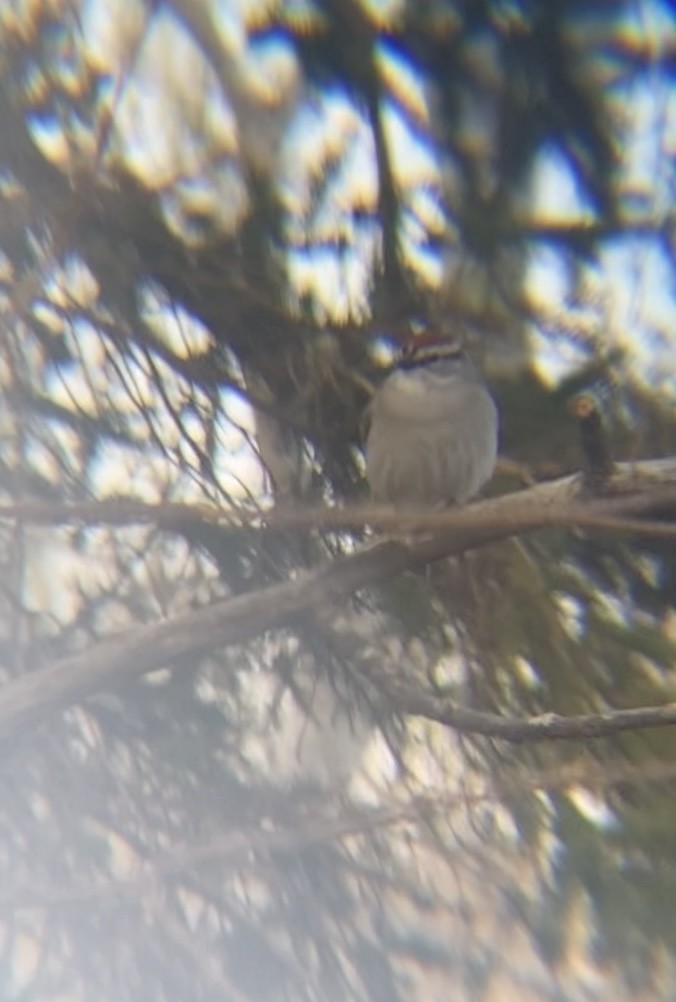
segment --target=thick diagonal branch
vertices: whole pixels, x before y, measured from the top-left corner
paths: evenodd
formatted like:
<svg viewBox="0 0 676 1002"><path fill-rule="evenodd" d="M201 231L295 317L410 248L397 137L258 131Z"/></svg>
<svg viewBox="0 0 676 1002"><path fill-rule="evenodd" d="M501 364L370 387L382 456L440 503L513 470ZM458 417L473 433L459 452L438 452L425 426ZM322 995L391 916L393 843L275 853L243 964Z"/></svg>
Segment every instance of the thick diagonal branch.
<svg viewBox="0 0 676 1002"><path fill-rule="evenodd" d="M336 608L358 589L390 579L394 575L445 556L462 553L506 537L554 525L593 524L594 520L649 513L676 504L676 459L619 466L603 498L585 496L574 477L475 505L447 516L450 528L418 541L385 540L290 581L236 597L168 621L138 628L103 642L92 650L63 660L6 684L0 691L0 738L15 736L53 712L128 677L138 676L178 659L252 639L269 630L293 623L301 616L325 608ZM525 727L520 721L515 731L501 725L489 733L511 740L551 737L596 736L629 726L662 726L676 722L676 709L669 707L605 715L577 725L572 721ZM409 693L402 708L460 726L460 717L453 718L438 703L411 705ZM465 720L464 730L488 733L485 722Z"/></svg>

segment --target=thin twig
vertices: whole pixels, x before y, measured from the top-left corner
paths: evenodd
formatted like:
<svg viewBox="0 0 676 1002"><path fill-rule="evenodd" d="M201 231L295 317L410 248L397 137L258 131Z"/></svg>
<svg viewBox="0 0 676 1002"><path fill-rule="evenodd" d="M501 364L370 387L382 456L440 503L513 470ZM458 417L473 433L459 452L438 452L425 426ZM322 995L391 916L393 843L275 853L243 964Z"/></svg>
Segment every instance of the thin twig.
<svg viewBox="0 0 676 1002"><path fill-rule="evenodd" d="M601 791L629 784L673 784L676 780L676 763L660 761L635 765L630 763L602 764L579 763L547 770L525 770L501 779L499 787L477 779L475 789L412 796L381 807L354 807L339 816L305 815L295 827L281 826L272 830L256 827L233 829L197 845L175 846L156 858L147 859L133 867L129 877L66 886L39 881L3 887L0 893L0 908L13 910L78 903L89 905L93 900L126 896L139 897L154 892L162 879L217 861L233 872L256 868L270 855L298 854L315 845L333 843L401 825L418 824L421 818L440 812L447 816L452 811L463 811L482 804L499 804L506 798L533 792L579 788Z"/></svg>

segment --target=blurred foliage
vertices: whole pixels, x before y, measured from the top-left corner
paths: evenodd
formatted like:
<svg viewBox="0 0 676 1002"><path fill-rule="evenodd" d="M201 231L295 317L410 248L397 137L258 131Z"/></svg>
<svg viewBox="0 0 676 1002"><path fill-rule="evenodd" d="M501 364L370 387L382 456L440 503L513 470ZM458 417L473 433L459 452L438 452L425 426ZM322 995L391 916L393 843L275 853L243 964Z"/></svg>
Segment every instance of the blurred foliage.
<svg viewBox="0 0 676 1002"><path fill-rule="evenodd" d="M360 447L364 409L412 319L422 317L460 332L488 372L501 408L503 468L490 490L573 472L580 466L578 431L566 405L580 389L596 394L616 458L633 459L676 452L673 387L674 19L668 5L540 0L262 2L7 0L0 9L0 485L3 500L96 500L111 496L242 505L348 502L366 495ZM661 703L673 697L675 562L672 545L550 531L500 544L360 594L348 606L239 647L180 662L55 715L9 750L0 772L0 940L7 998L248 999L549 998L673 998L676 847L671 784L642 782L639 769L676 759L671 730L626 733L611 740L518 746L464 737L384 708L366 683L374 662L420 686L437 686L465 705L506 715L572 714ZM245 533L187 521L169 534L147 527L0 528L0 677L4 683L119 631L275 583L353 549L366 533ZM407 807L396 825L347 827L346 784L374 732L380 732L357 802ZM555 778L574 764L616 777L580 801L574 784L550 793L532 778L537 769ZM472 793L488 782L493 801L473 806Z"/></svg>

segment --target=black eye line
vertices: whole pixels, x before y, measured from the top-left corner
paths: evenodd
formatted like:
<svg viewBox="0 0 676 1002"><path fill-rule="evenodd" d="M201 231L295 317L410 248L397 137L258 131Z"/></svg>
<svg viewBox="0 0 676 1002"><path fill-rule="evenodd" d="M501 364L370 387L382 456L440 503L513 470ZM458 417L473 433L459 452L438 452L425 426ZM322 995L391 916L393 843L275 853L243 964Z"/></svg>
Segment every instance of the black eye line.
<svg viewBox="0 0 676 1002"><path fill-rule="evenodd" d="M446 359L458 359L464 356L464 349L460 346L454 346L451 350L450 346L444 347L440 346L436 348L428 345L419 352L416 351L417 346L414 344L406 344L402 349L399 361L399 364L407 368L412 368L429 363Z"/></svg>

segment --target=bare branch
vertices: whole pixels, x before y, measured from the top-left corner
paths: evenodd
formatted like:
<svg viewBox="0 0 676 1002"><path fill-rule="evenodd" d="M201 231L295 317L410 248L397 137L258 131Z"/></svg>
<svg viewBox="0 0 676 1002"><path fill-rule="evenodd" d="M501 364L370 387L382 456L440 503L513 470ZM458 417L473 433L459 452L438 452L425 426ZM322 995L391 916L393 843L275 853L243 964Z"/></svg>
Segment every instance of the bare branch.
<svg viewBox="0 0 676 1002"><path fill-rule="evenodd" d="M551 713L529 718L508 718L495 714L465 709L445 697L413 687L388 674L379 672L377 682L381 691L387 696L396 712L424 717L446 725L459 732L501 739L514 743L530 743L551 740L585 740L604 737L624 731L676 725L676 701L664 705L624 710L617 710L566 717Z"/></svg>
<svg viewBox="0 0 676 1002"><path fill-rule="evenodd" d="M446 525L445 531L420 539L386 539L287 582L235 597L174 619L138 628L103 642L93 649L7 683L0 691L0 738L20 735L26 726L123 678L140 675L180 658L243 642L323 608L336 608L358 589L390 579L394 575L447 556L459 554L518 533L559 525L612 527L617 516L640 513L676 503L676 459L619 465L606 488L613 496L589 497L582 492L579 478L571 477L450 512L416 517L388 513L400 531ZM596 715L563 722L561 718L531 721L506 721L458 716L458 709L419 693L405 693L406 712L420 713L461 729L517 741L567 737L596 737L623 729L666 725L676 722L676 708L665 707ZM354 524L346 514L326 510L309 522L304 511L299 524ZM274 512L263 516L271 524L293 524L294 512ZM29 510L28 505L14 506L14 517ZM136 518L148 509L136 506ZM184 521L187 508L178 506ZM364 515L360 512L358 524L363 524ZM9 516L9 505L2 512Z"/></svg>
<svg viewBox="0 0 676 1002"><path fill-rule="evenodd" d="M5 886L0 890L0 906L7 910L74 904L90 905L93 900L126 895L137 898L156 891L160 880L171 875L180 874L215 860L232 870L253 869L272 853L279 856L299 853L311 846L337 842L365 833L414 823L437 812L447 815L454 811L465 811L469 805L499 804L504 798L538 790L560 790L582 788L598 791L629 784L651 785L672 784L676 778L676 766L670 762L591 764L587 761L545 770L520 770L511 776L502 777L498 788L490 781L475 782L474 788L442 794L415 795L381 807L356 807L337 816L318 813L304 816L301 824L266 830L257 826L226 831L203 843L175 846L157 857L139 862L129 877L68 885L43 881Z"/></svg>
<svg viewBox="0 0 676 1002"><path fill-rule="evenodd" d="M574 527L670 537L676 532L671 523L629 519L625 516L638 515L676 504L676 457L664 459L616 464L601 493L590 493L582 476L576 474L458 508L436 511L426 509L394 510L390 507L370 504L353 505L345 508L286 506L265 510L242 507L226 508L206 504L164 503L155 505L124 498L114 498L101 501L66 503L24 501L0 505L0 520L15 520L24 524L94 524L125 525L137 523L151 524L168 530L197 522L209 522L234 528L303 529L320 528L329 530L358 529L366 526L392 533L416 533L440 530L463 534L462 547L444 538L443 545L452 547L439 556L471 550L479 543L474 533L487 535L488 540L549 527Z"/></svg>

